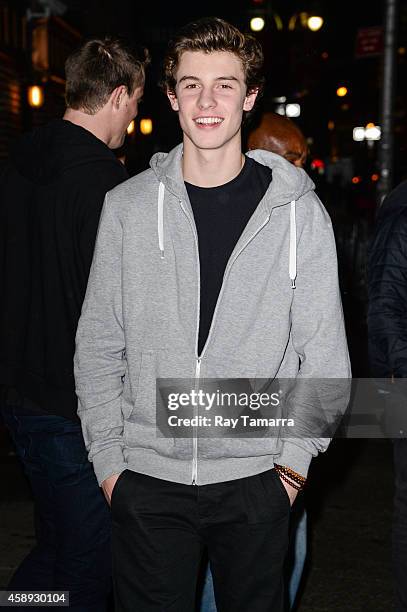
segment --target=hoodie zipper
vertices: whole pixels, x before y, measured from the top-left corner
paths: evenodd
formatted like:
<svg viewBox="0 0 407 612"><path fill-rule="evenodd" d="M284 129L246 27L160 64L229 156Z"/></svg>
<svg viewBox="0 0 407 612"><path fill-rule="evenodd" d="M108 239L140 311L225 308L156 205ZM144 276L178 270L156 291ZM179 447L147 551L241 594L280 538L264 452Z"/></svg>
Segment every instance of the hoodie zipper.
<svg viewBox="0 0 407 612"><path fill-rule="evenodd" d="M224 285L233 264L241 253L268 222L270 218L270 213L265 220L256 230L244 244L228 264L224 274L220 292L217 300L208 335L204 346L200 355L198 355L199 324L200 320L200 264L198 238L195 226L183 204L182 200L179 200L180 205L190 224L194 235L198 267L197 317L195 353L196 354L195 375L195 391L199 384L201 364L204 355L206 351L209 341L212 335L215 319L224 290ZM193 428L193 447L192 470L192 485L197 485L198 467L198 463L197 459L198 453L198 446L197 427Z"/></svg>
<svg viewBox="0 0 407 612"><path fill-rule="evenodd" d="M224 276L222 282L221 289L217 300L210 327L208 335L200 356L201 361L203 357L212 334L215 319L224 290L225 283L228 276L231 268L234 263L238 257L242 252L262 229L268 222L270 218L270 213L265 220L256 230L235 255L233 259L229 261L225 271Z"/></svg>
<svg viewBox="0 0 407 612"><path fill-rule="evenodd" d="M195 390L198 390L200 374L201 358L198 354L199 328L200 316L200 264L198 238L196 228L193 221L184 206L182 200L178 201L191 226L193 232L195 243L196 255L198 263L198 279L197 302L196 338L195 339L195 357L196 361L195 366ZM193 427L193 448L192 469L191 480L193 485L197 485L197 470L198 466L197 464L198 446L197 427ZM196 407L195 414L198 410L198 407Z"/></svg>
<svg viewBox="0 0 407 612"><path fill-rule="evenodd" d="M198 428L194 427L193 432L193 450L192 473L192 485L197 485L198 458L198 442L197 429ZM195 391L199 391L198 387L199 385L200 374L201 358L197 357L196 361L195 378ZM197 406L195 412L198 416L198 408Z"/></svg>

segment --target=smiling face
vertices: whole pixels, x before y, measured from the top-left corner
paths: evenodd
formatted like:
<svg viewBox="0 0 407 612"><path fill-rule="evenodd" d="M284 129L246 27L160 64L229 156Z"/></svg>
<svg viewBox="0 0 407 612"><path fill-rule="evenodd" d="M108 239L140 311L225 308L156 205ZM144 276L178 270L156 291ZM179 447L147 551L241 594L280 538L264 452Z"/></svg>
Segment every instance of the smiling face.
<svg viewBox="0 0 407 612"><path fill-rule="evenodd" d="M257 95L257 90L247 94L244 73L242 63L234 53L224 51L208 53L197 51L185 51L181 56L176 73L176 84L174 92L167 92L173 110L178 111L180 124L184 134L184 144L191 144L197 148L206 150L219 149L234 141L240 146L240 135L243 111L248 111L252 109Z"/></svg>

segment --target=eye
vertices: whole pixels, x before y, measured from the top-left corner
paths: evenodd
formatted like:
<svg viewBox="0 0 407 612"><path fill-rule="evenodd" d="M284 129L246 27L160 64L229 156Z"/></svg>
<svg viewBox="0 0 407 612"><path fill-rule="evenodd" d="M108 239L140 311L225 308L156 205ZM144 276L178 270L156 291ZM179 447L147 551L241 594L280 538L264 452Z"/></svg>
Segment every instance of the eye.
<svg viewBox="0 0 407 612"><path fill-rule="evenodd" d="M221 85L220 83L220 87L223 89L232 89L232 86L230 84L226 83L222 83Z"/></svg>
<svg viewBox="0 0 407 612"><path fill-rule="evenodd" d="M195 83L189 83L191 84L187 84L185 88L188 89L198 88L197 87L199 86Z"/></svg>

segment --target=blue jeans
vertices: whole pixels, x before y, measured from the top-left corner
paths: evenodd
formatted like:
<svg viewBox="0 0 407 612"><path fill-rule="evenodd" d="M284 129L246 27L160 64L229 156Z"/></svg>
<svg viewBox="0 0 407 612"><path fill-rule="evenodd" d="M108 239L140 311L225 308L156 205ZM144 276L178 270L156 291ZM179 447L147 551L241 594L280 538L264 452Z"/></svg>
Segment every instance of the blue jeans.
<svg viewBox="0 0 407 612"><path fill-rule="evenodd" d="M289 548L287 557L286 574L288 593L288 609L292 609L296 600L297 595L303 572L307 554L307 513L302 504L298 507L294 506L293 512L291 517L290 536Z"/></svg>
<svg viewBox="0 0 407 612"><path fill-rule="evenodd" d="M70 592L70 609L76 612L104 612L107 608L107 601L111 590L110 511L97 482L84 445L80 425L62 417L35 415L16 406L6 406L2 411L3 419L11 434L18 455L31 486L34 502L36 539L36 545L19 566L8 585L8 590L64 590Z"/></svg>
<svg viewBox="0 0 407 612"><path fill-rule="evenodd" d="M288 584L288 604L290 610L295 602L305 563L307 551L307 515L302 503L298 508L295 506L291 516L290 537L286 568ZM206 571L201 601L200 612L217 612L214 593L213 580L209 565Z"/></svg>

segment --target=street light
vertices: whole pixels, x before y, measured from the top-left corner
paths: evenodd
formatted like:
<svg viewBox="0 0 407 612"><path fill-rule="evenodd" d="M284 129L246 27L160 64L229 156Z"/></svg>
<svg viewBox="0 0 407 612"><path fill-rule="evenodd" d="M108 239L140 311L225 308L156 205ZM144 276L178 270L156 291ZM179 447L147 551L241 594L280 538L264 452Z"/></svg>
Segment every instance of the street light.
<svg viewBox="0 0 407 612"><path fill-rule="evenodd" d="M301 109L300 104L296 103L290 103L288 104L287 104L285 109L287 118L288 117L296 117L300 116L301 112Z"/></svg>
<svg viewBox="0 0 407 612"><path fill-rule="evenodd" d="M365 128L361 126L359 126L354 128L353 129L353 140L357 142L360 142L364 140L365 138Z"/></svg>
<svg viewBox="0 0 407 612"><path fill-rule="evenodd" d="M152 133L153 129L153 124L152 120L148 118L145 118L140 120L140 132L144 135L148 135Z"/></svg>
<svg viewBox="0 0 407 612"><path fill-rule="evenodd" d="M370 125L368 123L368 126L366 126L365 133L365 139L369 141L377 141L381 139L381 130L380 126Z"/></svg>
<svg viewBox="0 0 407 612"><path fill-rule="evenodd" d="M336 95L339 97L343 97L347 95L348 91L348 89L344 86L339 86L336 91Z"/></svg>
<svg viewBox="0 0 407 612"><path fill-rule="evenodd" d="M298 28L303 29L307 28L314 32L318 31L322 26L324 22L322 17L308 13L304 11L294 13L289 19L287 25L288 31L293 31ZM253 32L260 32L265 26L265 21L264 17L258 15L250 19L250 27ZM282 31L284 28L284 24L280 15L273 10L268 10L268 18L273 19L277 30Z"/></svg>
<svg viewBox="0 0 407 612"><path fill-rule="evenodd" d="M28 88L28 102L30 106L34 108L38 108L42 106L44 102L44 96L42 87L37 85L33 85Z"/></svg>
<svg viewBox="0 0 407 612"><path fill-rule="evenodd" d="M381 139L381 127L376 125L373 123L369 123L364 127L360 126L353 128L353 140L359 142L366 140L369 142L373 141L377 141Z"/></svg>
<svg viewBox="0 0 407 612"><path fill-rule="evenodd" d="M259 32L262 31L265 25L265 21L264 18L260 17L255 17L250 20L250 26L251 30L255 32Z"/></svg>
<svg viewBox="0 0 407 612"><path fill-rule="evenodd" d="M322 26L324 22L322 17L313 15L315 16L310 16L307 21L308 28L312 31L314 32L319 30Z"/></svg>

